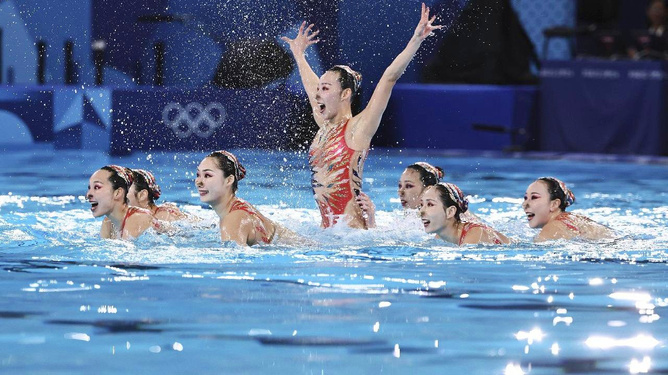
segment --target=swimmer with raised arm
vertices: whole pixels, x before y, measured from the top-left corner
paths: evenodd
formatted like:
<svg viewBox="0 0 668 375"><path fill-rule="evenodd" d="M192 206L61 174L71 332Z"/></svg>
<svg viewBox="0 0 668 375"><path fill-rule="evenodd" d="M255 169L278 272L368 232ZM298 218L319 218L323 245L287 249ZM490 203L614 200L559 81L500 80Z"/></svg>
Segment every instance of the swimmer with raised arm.
<svg viewBox="0 0 668 375"><path fill-rule="evenodd" d="M541 177L528 186L522 205L531 228L541 228L541 232L533 240L539 242L550 240L580 238L590 240L595 240L614 237L611 229L595 222L584 216L566 212L566 208L575 203L575 197L571 190L561 181L552 177Z"/></svg>
<svg viewBox="0 0 668 375"><path fill-rule="evenodd" d="M150 211L155 218L161 220L169 222L188 218L188 216L180 210L176 205L169 203L164 203L158 206L155 202L161 195L161 190L153 174L149 171L141 169L132 169L132 183L127 194L130 205L146 209Z"/></svg>
<svg viewBox="0 0 668 375"><path fill-rule="evenodd" d="M458 245L471 244L509 244L510 240L504 235L484 223L462 221L461 215L468 210L468 200L457 186L451 183L438 183L425 189L421 199L420 213L426 233L435 233L438 238Z"/></svg>
<svg viewBox="0 0 668 375"><path fill-rule="evenodd" d="M382 115L386 108L394 85L401 76L424 40L441 26L433 25L436 16L429 17L429 9L423 2L420 20L410 40L404 49L385 70L376 87L366 108L354 116L351 107L353 98L358 94L362 76L345 65L336 65L318 77L305 59L305 51L309 46L318 42L317 36L319 32L313 30L313 25L302 23L295 39L282 37L288 44L297 64L302 82L309 99L315 121L319 128L309 151L309 162L312 173L311 183L315 199L321 214L321 227L329 227L335 224L340 217L345 217L349 226L357 228L368 228L362 210L355 199L362 189L363 165L369 149L371 140L378 129Z"/></svg>
<svg viewBox="0 0 668 375"><path fill-rule="evenodd" d="M266 244L274 242L279 238L283 243L299 237L297 235L262 215L256 208L240 198L236 197L238 182L245 177L246 171L234 155L229 152L220 150L213 152L204 158L198 166L195 182L202 202L209 204L220 218L220 232L222 241L234 241L241 246L252 246L258 244Z"/></svg>
<svg viewBox="0 0 668 375"><path fill-rule="evenodd" d="M153 225L154 221L150 211L138 207L130 206L127 197L127 193L132 182L132 176L129 169L115 165L108 165L96 171L90 178L86 198L91 203L91 212L95 218L104 216L100 233L101 238L124 239L136 238Z"/></svg>

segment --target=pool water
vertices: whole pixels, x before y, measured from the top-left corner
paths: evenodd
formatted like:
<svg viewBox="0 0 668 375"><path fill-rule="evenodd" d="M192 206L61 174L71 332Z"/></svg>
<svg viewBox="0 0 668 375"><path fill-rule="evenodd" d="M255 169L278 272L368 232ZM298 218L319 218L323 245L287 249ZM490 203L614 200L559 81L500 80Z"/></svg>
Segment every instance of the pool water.
<svg viewBox="0 0 668 375"><path fill-rule="evenodd" d="M309 185L310 177L304 153L232 149L249 171L237 193L268 216L311 240L298 247L271 245L247 248L221 243L214 212L200 204L193 182L195 170L204 153L139 153L119 159L88 151L57 151L47 148L3 152L0 173L0 278L0 372L42 374L190 373L355 374L443 374L668 373L668 228L668 164L664 159L621 161L528 155L519 156L444 154L405 150L373 150L364 170L364 190L373 198L378 210L378 228L367 231L351 230L342 225L322 231ZM153 170L163 191L163 198L204 219L201 226L183 225L173 237L148 233L133 242L99 239L100 219L93 218L84 199L88 178L97 168L110 163ZM459 248L425 235L415 214L403 214L396 197L396 181L406 165L423 159L445 168L446 180L458 184L471 198L470 210L514 240L513 245L503 247L473 246ZM590 243L576 241L535 244L520 205L525 188L538 176L551 175L565 180L577 195L573 209L615 229L617 239Z"/></svg>

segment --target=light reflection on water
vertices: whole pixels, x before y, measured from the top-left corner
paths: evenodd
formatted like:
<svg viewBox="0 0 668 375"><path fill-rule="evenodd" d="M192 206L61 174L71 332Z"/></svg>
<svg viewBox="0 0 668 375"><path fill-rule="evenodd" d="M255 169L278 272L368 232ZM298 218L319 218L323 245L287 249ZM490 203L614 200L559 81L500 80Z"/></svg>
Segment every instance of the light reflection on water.
<svg viewBox="0 0 668 375"><path fill-rule="evenodd" d="M404 214L393 201L400 160L410 161L390 154L384 161L372 160L366 170L368 192L377 201L379 228L365 232L338 227L322 232L309 190L298 186L309 179L302 156L286 155L288 176L277 175L278 164L252 166L240 195L257 204L262 212L316 242L303 247L265 246L247 249L220 243L217 229L184 226L178 236L160 236L151 232L134 242L99 240L99 221L92 218L81 195L88 177L85 173L64 173L59 181L52 165L18 177L20 188L0 185L0 281L3 286L0 314L0 369L5 372L60 373L82 372L117 373L138 365L147 373L206 372L215 367L217 373L478 373L518 374L589 373L660 373L668 371L666 308L668 304L668 284L665 280L668 242L668 205L665 192L652 179L663 178L661 166L606 165L606 184L589 182L588 173L600 173L601 167L592 163L522 160L523 171L499 173L510 161L502 159L437 158L435 162L475 197L471 206L479 215L515 239L515 244L505 247L476 246L460 248L427 237L414 213ZM518 206L520 194L533 177L547 174L573 176L578 197L577 210L612 227L620 233L619 239L594 243L573 242L531 243L532 234ZM200 157L177 158L155 154L149 157L168 199L215 226L215 215L192 199L191 170ZM112 162L131 166L147 162L142 155ZM48 175L53 191L40 192L40 179ZM6 178L15 170L11 167L0 174ZM247 151L247 158L260 158L254 151ZM647 190L635 189L640 182Z"/></svg>

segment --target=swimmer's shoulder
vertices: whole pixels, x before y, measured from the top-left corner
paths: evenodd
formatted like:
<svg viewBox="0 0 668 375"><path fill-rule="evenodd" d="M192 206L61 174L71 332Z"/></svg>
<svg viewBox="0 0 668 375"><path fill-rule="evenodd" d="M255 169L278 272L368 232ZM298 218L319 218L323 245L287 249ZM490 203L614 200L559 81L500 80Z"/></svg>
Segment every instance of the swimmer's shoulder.
<svg viewBox="0 0 668 375"><path fill-rule="evenodd" d="M462 241L462 244L477 244L481 243L490 244L495 244L500 241L503 244L509 244L510 240L504 235L492 228L486 225L478 223L474 223L473 225L466 234Z"/></svg>
<svg viewBox="0 0 668 375"><path fill-rule="evenodd" d="M129 237L130 238L136 238L153 225L155 219L149 210L141 208L135 207L131 207L133 210L132 214L128 216L126 220L124 229L124 233L122 233L123 238Z"/></svg>
<svg viewBox="0 0 668 375"><path fill-rule="evenodd" d="M577 232L570 228L564 223L558 220L552 220L545 225L534 239L535 242L542 242L551 240L564 239L571 239L577 236L579 234Z"/></svg>

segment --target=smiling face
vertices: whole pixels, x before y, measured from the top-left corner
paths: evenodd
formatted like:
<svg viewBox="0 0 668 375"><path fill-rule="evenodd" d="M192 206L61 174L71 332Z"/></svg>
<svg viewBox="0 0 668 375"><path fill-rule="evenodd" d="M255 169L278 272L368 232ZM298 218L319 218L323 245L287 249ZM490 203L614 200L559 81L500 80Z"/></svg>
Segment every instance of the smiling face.
<svg viewBox="0 0 668 375"><path fill-rule="evenodd" d="M440 196L436 188L432 187L427 187L424 191L420 200L421 205L420 209L420 213L425 230L428 233L442 233L448 224L448 220L453 220L447 218L447 214Z"/></svg>
<svg viewBox="0 0 668 375"><path fill-rule="evenodd" d="M115 205L115 196L123 193L124 189L118 189L114 191L111 181L109 179L111 172L104 170L97 170L90 178L86 195L86 199L91 203L91 211L94 217L100 217L108 214L112 212Z"/></svg>
<svg viewBox="0 0 668 375"><path fill-rule="evenodd" d="M551 218L555 211L559 210L559 199L552 200L551 201L547 183L543 181L538 180L530 184L525 193L524 200L522 206L526 214L531 228L541 228L550 221Z"/></svg>
<svg viewBox="0 0 668 375"><path fill-rule="evenodd" d="M224 177L224 173L216 163L214 159L206 156L198 166L195 182L201 201L205 203L212 204L218 201L227 194L231 193L231 186L234 180L233 176Z"/></svg>
<svg viewBox="0 0 668 375"><path fill-rule="evenodd" d="M347 102L350 106L349 95L345 96L340 83L339 78L340 76L338 72L326 71L320 78L315 99L318 105L317 112L326 120L331 120L335 118L338 113L341 106ZM350 93L349 89L346 93Z"/></svg>
<svg viewBox="0 0 668 375"><path fill-rule="evenodd" d="M398 194L401 204L404 209L415 209L419 207L420 203L420 198L425 189L423 182L421 181L419 172L413 169L408 168L405 169L400 178L398 184Z"/></svg>

